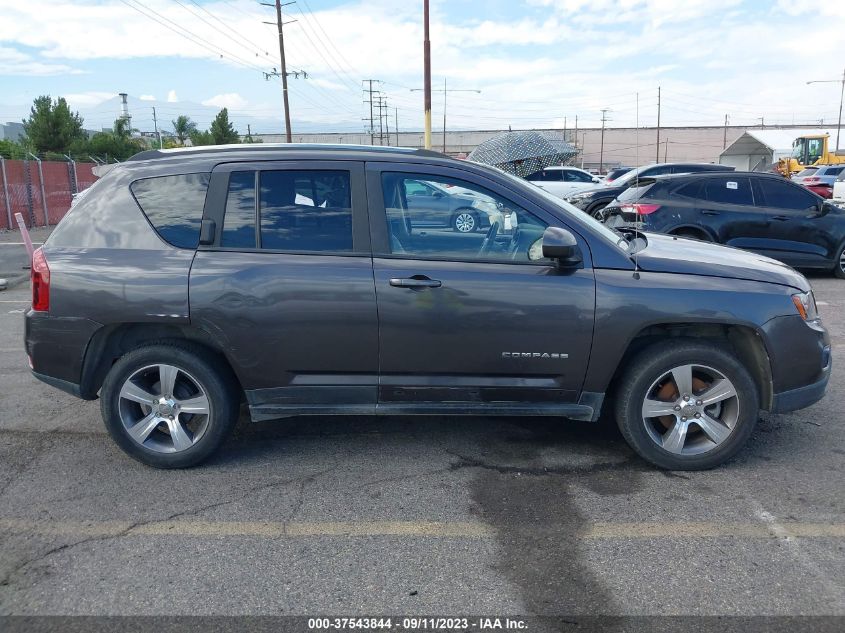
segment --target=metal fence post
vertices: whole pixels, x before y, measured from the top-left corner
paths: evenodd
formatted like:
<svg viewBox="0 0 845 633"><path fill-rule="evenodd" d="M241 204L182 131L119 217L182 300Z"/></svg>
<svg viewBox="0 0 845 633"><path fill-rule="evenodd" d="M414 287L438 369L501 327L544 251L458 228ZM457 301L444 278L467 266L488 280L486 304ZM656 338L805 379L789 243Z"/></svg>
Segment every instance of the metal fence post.
<svg viewBox="0 0 845 633"><path fill-rule="evenodd" d="M71 195L75 194L79 192L78 181L78 176L77 172L76 163L68 154L63 156L68 160L69 164L70 171L70 175Z"/></svg>
<svg viewBox="0 0 845 633"><path fill-rule="evenodd" d="M9 230L12 230L13 226L12 222L11 205L9 197L7 174L6 176L5 159L0 155L0 174L2 174L4 198L7 216Z"/></svg>
<svg viewBox="0 0 845 633"><path fill-rule="evenodd" d="M41 159L30 153L30 155L38 162L38 167L42 205L45 217L45 228L50 226L44 181L42 163Z"/></svg>

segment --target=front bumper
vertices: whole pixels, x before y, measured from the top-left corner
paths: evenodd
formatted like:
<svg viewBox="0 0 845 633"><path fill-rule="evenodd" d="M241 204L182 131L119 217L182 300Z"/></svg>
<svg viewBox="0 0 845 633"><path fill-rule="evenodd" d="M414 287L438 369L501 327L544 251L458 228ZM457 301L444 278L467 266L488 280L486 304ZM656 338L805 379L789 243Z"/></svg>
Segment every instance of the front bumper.
<svg viewBox="0 0 845 633"><path fill-rule="evenodd" d="M832 358L829 334L821 324L816 322L806 322L797 315L773 318L763 326L769 349L772 374L773 391L770 411L774 413L783 413L807 407L821 399L824 395L832 370Z"/></svg>

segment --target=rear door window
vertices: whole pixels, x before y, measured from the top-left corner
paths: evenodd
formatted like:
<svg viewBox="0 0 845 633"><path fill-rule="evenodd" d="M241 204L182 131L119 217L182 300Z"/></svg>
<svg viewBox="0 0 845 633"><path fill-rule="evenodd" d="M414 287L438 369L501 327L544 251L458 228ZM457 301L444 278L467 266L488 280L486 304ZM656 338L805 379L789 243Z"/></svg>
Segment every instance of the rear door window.
<svg viewBox="0 0 845 633"><path fill-rule="evenodd" d="M708 179L705 185L705 196L707 200L714 203L752 206L754 202L749 179L741 177L728 176Z"/></svg>
<svg viewBox="0 0 845 633"><path fill-rule="evenodd" d="M200 226L210 177L209 173L195 173L145 178L131 183L130 190L141 209L159 236L171 245L181 248L196 248L199 242Z"/></svg>
<svg viewBox="0 0 845 633"><path fill-rule="evenodd" d="M353 252L351 185L350 173L346 171L312 170L281 170L260 172L260 247L264 249L316 252Z"/></svg>

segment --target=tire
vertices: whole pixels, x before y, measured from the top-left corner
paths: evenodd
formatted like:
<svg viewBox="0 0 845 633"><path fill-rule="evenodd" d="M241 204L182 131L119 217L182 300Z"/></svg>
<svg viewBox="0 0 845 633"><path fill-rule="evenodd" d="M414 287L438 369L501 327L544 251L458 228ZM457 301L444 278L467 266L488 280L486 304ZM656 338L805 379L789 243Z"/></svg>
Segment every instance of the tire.
<svg viewBox="0 0 845 633"><path fill-rule="evenodd" d="M239 417L239 399L234 377L228 367L207 350L189 344L162 342L141 347L124 355L111 368L101 389L101 412L106 427L113 440L131 457L152 467L165 469L190 467L201 463L216 451L232 430ZM161 389L162 382L174 385L169 389Z"/></svg>
<svg viewBox="0 0 845 633"><path fill-rule="evenodd" d="M467 209L458 209L453 215L451 225L454 232L468 233L475 232L479 227L479 221L478 216L474 211Z"/></svg>
<svg viewBox="0 0 845 633"><path fill-rule="evenodd" d="M759 414L759 399L757 387L749 373L727 347L712 341L704 343L694 339L673 339L652 345L638 354L625 369L617 391L615 415L620 430L631 448L645 460L660 468L670 470L701 470L715 467L732 458L744 445L752 433ZM644 416L645 407L660 416ZM677 393L679 383L683 390L689 389L690 393ZM685 376L685 367L690 367L689 379ZM708 392L711 403L706 403ZM686 394L691 400L683 400Z"/></svg>
<svg viewBox="0 0 845 633"><path fill-rule="evenodd" d="M840 279L845 279L845 243L840 248L837 255L833 270L834 276Z"/></svg>
<svg viewBox="0 0 845 633"><path fill-rule="evenodd" d="M589 208L588 212L590 216L599 221L603 223L606 219L604 213L604 209L608 206L609 202L605 202L603 203L599 203Z"/></svg>

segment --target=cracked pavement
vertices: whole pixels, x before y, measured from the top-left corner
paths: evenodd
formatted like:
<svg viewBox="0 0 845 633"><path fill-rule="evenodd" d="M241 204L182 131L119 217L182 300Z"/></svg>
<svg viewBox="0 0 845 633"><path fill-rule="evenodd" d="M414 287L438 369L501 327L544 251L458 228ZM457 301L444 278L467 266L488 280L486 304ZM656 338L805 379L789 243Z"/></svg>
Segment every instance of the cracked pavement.
<svg viewBox="0 0 845 633"><path fill-rule="evenodd" d="M52 615L217 614L577 614L845 615L844 378L838 359L845 351L845 282L818 275L811 279L834 344L834 375L825 400L793 415L763 415L748 447L729 465L703 474L654 471L630 451L613 425L513 418L307 418L252 424L243 419L220 453L205 466L187 471L155 471L129 459L107 438L96 402L81 402L34 380L28 373L22 342L26 287L0 293L0 589L0 614Z"/></svg>

